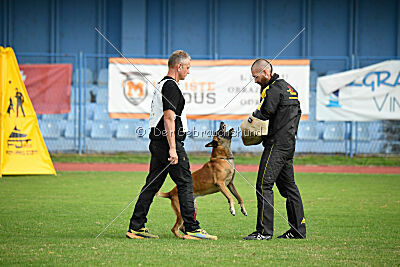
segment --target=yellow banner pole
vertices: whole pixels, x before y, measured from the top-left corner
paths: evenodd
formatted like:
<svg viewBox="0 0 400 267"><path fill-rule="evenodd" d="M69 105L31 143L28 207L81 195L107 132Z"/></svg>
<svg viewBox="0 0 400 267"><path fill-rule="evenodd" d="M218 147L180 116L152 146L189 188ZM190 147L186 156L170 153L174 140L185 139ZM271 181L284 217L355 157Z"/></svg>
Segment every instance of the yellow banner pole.
<svg viewBox="0 0 400 267"><path fill-rule="evenodd" d="M4 130L3 119L4 113L3 106L5 93L4 93L6 81L6 76L4 72L6 70L3 50L4 49L1 45L0 48L0 133L1 131L0 138L0 177L2 177L2 173L4 157L4 149L3 145L4 135Z"/></svg>

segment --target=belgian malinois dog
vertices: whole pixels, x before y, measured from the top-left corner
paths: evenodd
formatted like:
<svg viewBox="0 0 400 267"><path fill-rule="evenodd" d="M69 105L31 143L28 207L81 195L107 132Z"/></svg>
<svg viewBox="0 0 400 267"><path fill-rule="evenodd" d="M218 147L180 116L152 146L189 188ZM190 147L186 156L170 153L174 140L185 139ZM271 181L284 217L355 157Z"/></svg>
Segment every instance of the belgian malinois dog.
<svg viewBox="0 0 400 267"><path fill-rule="evenodd" d="M215 133L211 142L205 145L205 147L213 147L210 160L206 163L198 170L192 173L193 181L193 190L195 209L196 215L198 211L196 202L196 198L202 196L215 193L220 191L229 200L230 214L235 215L235 211L233 198L229 192L230 191L238 201L240 205L242 213L247 216L243 201L237 191L233 182L235 173L234 164L234 158L231 149L231 141L233 132L233 128L226 132L226 126L222 121L219 130ZM171 199L171 205L177 217L176 221L171 231L179 238L184 238L180 235L179 230L184 232L183 225L183 221L180 209L177 187L176 186L168 193L159 192L157 196Z"/></svg>

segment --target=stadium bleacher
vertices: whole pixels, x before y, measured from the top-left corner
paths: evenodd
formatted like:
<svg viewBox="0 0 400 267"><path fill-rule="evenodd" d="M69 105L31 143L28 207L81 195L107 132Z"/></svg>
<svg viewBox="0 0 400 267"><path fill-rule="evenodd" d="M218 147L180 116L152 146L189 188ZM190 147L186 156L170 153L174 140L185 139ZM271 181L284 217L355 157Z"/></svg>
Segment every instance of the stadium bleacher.
<svg viewBox="0 0 400 267"><path fill-rule="evenodd" d="M99 70L97 77L90 69L85 69L86 89L86 101L81 98L84 123L85 150L89 152L111 152L148 151L148 121L136 119L110 119L108 112L108 69L104 68ZM317 71L310 70L310 104L309 121L300 121L296 147L296 153L344 153L349 150L349 142L353 142L352 147L357 153L381 153L392 148L385 146L385 133L381 122L360 122L354 123L351 130L346 128L346 122L315 122L316 82L318 75ZM67 114L48 114L38 115L41 130L50 151L72 151L76 145L78 132L76 113L79 109L79 97L75 98L75 89L71 87L71 111ZM185 145L187 151L205 151L205 144L210 141L217 125L219 125L219 121L200 120L188 120L189 133ZM227 127L234 129L236 134L232 140L232 150L237 153L259 153L263 150L262 146L254 146L246 147L242 145L240 137L240 120L226 120ZM328 70L324 75L334 74L341 70ZM139 126L142 130L138 131Z"/></svg>
<svg viewBox="0 0 400 267"><path fill-rule="evenodd" d="M101 86L108 86L108 69L106 68L104 68L100 70L98 75L97 84Z"/></svg>
<svg viewBox="0 0 400 267"><path fill-rule="evenodd" d="M78 129L77 128L75 124L71 121L67 121L66 128L65 133L64 131L64 135L63 137L67 139L74 139L75 136Z"/></svg>
<svg viewBox="0 0 400 267"><path fill-rule="evenodd" d="M117 126L116 134L116 138L119 139L129 139L133 140L138 138L138 136L136 133L136 123L134 122L129 121L129 122L120 121Z"/></svg>
<svg viewBox="0 0 400 267"><path fill-rule="evenodd" d="M47 139L58 139L61 135L61 130L59 126L59 122L56 120L41 120L39 124L40 129L43 137Z"/></svg>
<svg viewBox="0 0 400 267"><path fill-rule="evenodd" d="M95 99L96 99L96 103L100 104L104 104L108 103L108 89L101 88L99 89L98 89Z"/></svg>

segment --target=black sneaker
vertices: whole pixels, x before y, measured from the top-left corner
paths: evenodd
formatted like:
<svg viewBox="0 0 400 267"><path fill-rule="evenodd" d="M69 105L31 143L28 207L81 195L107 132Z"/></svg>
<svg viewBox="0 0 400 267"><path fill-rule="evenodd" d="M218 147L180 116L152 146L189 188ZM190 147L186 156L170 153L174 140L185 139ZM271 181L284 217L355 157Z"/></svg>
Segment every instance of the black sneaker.
<svg viewBox="0 0 400 267"><path fill-rule="evenodd" d="M304 239L306 238L300 235L300 234L295 231L291 229L289 230L283 234L277 237L277 238L288 239Z"/></svg>
<svg viewBox="0 0 400 267"><path fill-rule="evenodd" d="M259 232L256 231L247 236L242 239L247 240L271 240L272 238L272 236L270 235L264 235Z"/></svg>

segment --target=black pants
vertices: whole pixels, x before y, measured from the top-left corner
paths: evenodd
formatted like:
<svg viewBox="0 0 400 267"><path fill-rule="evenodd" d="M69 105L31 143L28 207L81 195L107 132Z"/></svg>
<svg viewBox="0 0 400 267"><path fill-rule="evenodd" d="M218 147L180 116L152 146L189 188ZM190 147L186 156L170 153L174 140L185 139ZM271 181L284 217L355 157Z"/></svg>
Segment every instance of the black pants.
<svg viewBox="0 0 400 267"><path fill-rule="evenodd" d="M274 211L274 194L272 189L275 182L280 193L286 200L286 205L288 220L290 224L300 232L303 237L306 237L306 228L302 200L296 183L295 185L293 164L294 148L290 149L285 149L272 145L266 145L263 152L260 163L259 168L256 187L258 191L264 196L262 198L257 192L257 205L258 209L256 230L264 234L273 235Z"/></svg>
<svg viewBox="0 0 400 267"><path fill-rule="evenodd" d="M163 141L156 141L152 140L149 146L151 154L150 169L146 182L136 203L133 214L130 221L129 229L137 230L143 227L147 221L147 215L151 204L156 193L160 190L166 178L168 173L176 184L178 189L178 194L180 207L185 229L187 231L192 231L199 228L199 222L195 219L195 214L193 194L193 182L191 174L189 161L182 142L176 142L176 148L178 156L178 164L169 166L164 172L160 173L169 163L169 146L167 142Z"/></svg>

